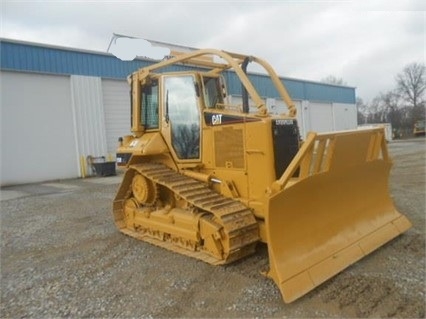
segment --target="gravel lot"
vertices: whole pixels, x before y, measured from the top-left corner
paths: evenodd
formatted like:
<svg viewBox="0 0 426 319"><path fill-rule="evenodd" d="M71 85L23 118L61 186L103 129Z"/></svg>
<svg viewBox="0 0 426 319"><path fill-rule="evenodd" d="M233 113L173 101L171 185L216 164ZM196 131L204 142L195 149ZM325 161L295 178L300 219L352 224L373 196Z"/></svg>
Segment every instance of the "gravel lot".
<svg viewBox="0 0 426 319"><path fill-rule="evenodd" d="M268 265L266 245L259 245L256 255L227 266L216 267L158 248L123 235L116 230L112 218L111 205L120 177L94 178L2 188L1 218L1 318L42 318L63 317L118 318L141 317L145 318L168 317L386 317L425 317L425 138L391 142L389 146L394 163L391 179L391 191L398 209L406 214L413 224L412 229L292 304L284 304L274 283L260 274Z"/></svg>

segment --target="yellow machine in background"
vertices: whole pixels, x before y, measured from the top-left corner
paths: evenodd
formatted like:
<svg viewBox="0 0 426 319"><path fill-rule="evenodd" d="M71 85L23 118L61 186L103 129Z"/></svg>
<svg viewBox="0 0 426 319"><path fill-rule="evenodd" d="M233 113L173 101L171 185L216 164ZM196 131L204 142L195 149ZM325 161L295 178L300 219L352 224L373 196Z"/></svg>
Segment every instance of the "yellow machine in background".
<svg viewBox="0 0 426 319"><path fill-rule="evenodd" d="M277 283L285 302L293 301L380 246L408 229L411 223L395 209L388 192L388 178L391 165L382 128L321 134L310 133L304 143L300 142L295 106L281 81L268 63L255 57L214 50L199 50L166 60L139 70L130 76L132 116L132 135L121 138L117 154L117 164L127 169L113 204L116 225L125 234L215 265L225 264L242 258L255 252L256 244L261 241L268 244L270 267L268 275ZM281 98L288 106L288 113L278 116L270 115L246 72L248 63L257 63L265 69ZM242 85L243 106L228 105L225 78L231 74L239 78ZM256 113L249 113L249 102L258 109ZM221 58L217 63L212 57Z"/></svg>
<svg viewBox="0 0 426 319"><path fill-rule="evenodd" d="M426 134L425 121L426 120L419 120L414 123L413 135L417 137L418 136L424 136Z"/></svg>

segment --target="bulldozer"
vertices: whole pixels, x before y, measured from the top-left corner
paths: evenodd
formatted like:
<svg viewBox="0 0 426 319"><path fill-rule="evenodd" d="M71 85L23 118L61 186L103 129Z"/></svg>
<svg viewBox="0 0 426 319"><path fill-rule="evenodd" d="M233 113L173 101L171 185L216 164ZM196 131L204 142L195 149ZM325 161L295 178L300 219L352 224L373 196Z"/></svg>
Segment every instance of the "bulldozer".
<svg viewBox="0 0 426 319"><path fill-rule="evenodd" d="M113 203L113 212L116 225L122 233L163 248L215 265L225 265L255 253L257 244L261 242L268 244L269 270L266 275L274 280L280 291L284 302L289 303L297 299L411 227L410 221L396 209L388 191L388 179L392 163L389 156L383 128L322 133L308 132L306 139L301 140L296 117L297 109L282 81L268 62L257 57L213 49L202 49L176 55L142 68L129 75L131 110L131 135L120 137L116 156L117 166L125 171ZM281 115L271 114L246 69L251 62L262 68L288 110ZM226 79L237 77L241 85L242 104L234 105L229 102Z"/></svg>

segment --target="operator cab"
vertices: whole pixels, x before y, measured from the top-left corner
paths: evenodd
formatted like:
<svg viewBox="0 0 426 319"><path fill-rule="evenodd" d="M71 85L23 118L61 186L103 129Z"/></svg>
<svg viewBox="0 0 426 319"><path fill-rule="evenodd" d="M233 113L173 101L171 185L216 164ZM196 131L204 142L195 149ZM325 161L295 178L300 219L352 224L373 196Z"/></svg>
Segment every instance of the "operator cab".
<svg viewBox="0 0 426 319"><path fill-rule="evenodd" d="M226 90L223 78L219 76L199 76L195 73L175 73L168 75L159 75L151 78L140 88L140 103L138 111L140 115L140 122L135 124L145 131L149 131L161 129L164 133L169 132L173 149L176 155L179 160L200 160L201 113L204 108L210 109L223 108L226 95Z"/></svg>

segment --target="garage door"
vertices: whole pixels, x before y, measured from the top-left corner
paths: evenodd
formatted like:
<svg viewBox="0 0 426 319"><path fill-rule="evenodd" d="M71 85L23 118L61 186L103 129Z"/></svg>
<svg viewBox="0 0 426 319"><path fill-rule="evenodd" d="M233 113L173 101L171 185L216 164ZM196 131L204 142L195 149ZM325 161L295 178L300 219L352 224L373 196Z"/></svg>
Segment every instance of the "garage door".
<svg viewBox="0 0 426 319"><path fill-rule="evenodd" d="M352 104L333 103L334 126L334 130L340 130L357 129L357 110L356 105Z"/></svg>
<svg viewBox="0 0 426 319"><path fill-rule="evenodd" d="M103 97L105 117L105 121L107 144L107 150L109 154L115 154L117 146L117 141L119 137L130 134L130 97L129 92L130 88L127 82L123 80L107 80L103 79L102 82Z"/></svg>
<svg viewBox="0 0 426 319"><path fill-rule="evenodd" d="M27 73L7 72L2 71L0 75L2 87L1 100L1 185L20 184L63 178L69 178L78 176L78 165L74 135L73 118L71 107L71 94L69 77L63 76L32 74Z"/></svg>
<svg viewBox="0 0 426 319"><path fill-rule="evenodd" d="M309 123L307 131L322 132L329 132L334 130L333 123L333 112L331 103L321 103L309 102L308 108L309 112Z"/></svg>

